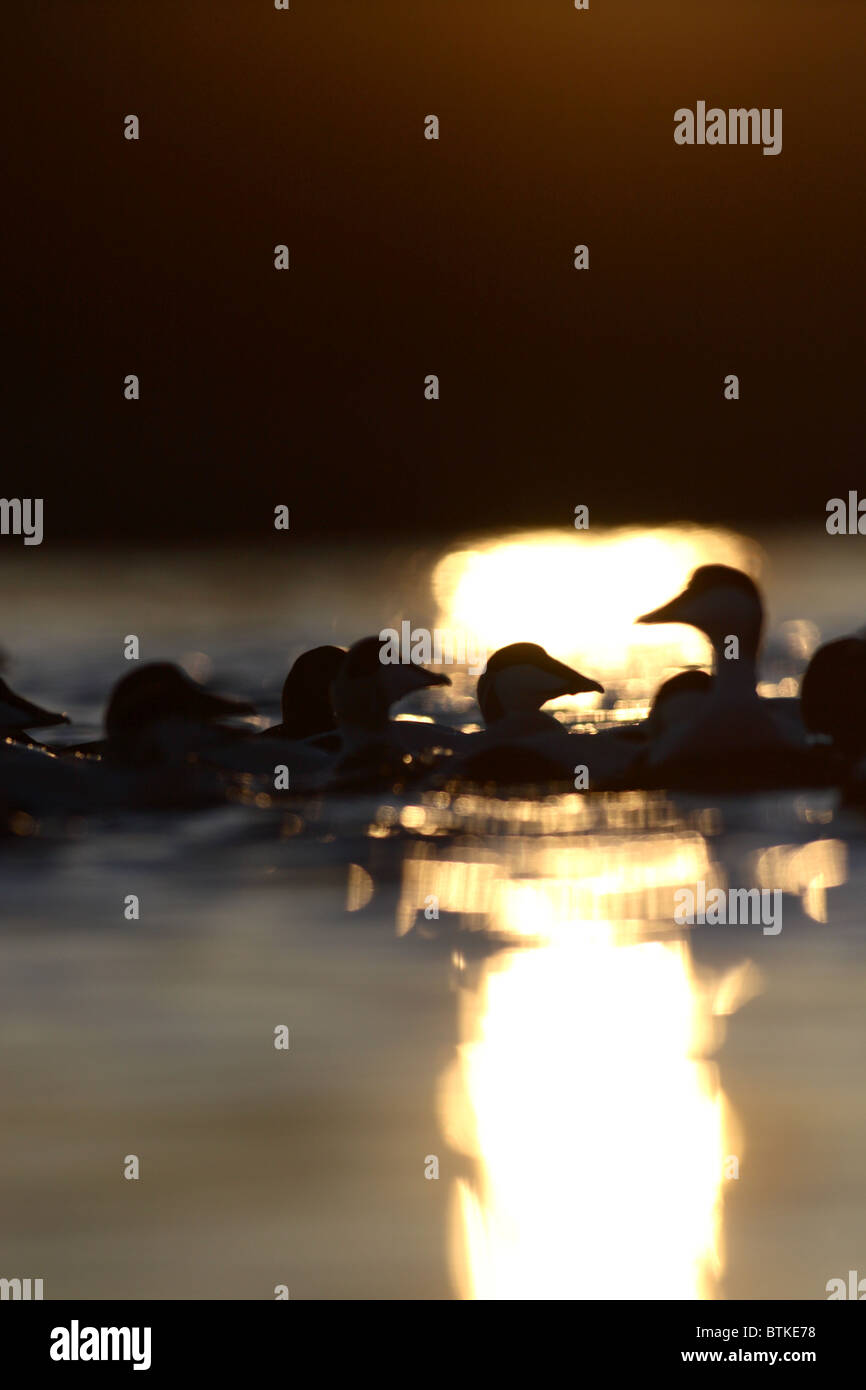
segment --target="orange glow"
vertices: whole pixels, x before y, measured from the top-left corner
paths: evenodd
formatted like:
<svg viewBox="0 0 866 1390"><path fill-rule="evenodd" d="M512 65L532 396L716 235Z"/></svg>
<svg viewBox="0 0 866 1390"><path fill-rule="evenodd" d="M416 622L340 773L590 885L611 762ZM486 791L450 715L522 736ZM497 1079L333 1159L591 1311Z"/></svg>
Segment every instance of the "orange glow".
<svg viewBox="0 0 866 1390"><path fill-rule="evenodd" d="M535 641L589 674L622 675L632 697L645 697L674 667L710 663L710 647L701 634L687 627L634 627L637 616L674 596L684 586L692 570L703 563L728 563L757 576L760 556L751 542L723 529L674 527L577 532L532 532L451 552L436 565L432 583L439 608L438 625L461 631L491 652L513 641ZM569 697L563 704L586 706L598 696Z"/></svg>
<svg viewBox="0 0 866 1390"><path fill-rule="evenodd" d="M744 961L717 979L697 975L687 938L669 929L673 887L713 872L704 838L694 831L664 831L641 840L621 834L521 839L511 860L479 846L434 857L432 844L406 865L397 930L408 931L427 902L463 918L463 926L516 945L487 955L472 986L460 990L462 1045L441 1083L440 1111L447 1144L467 1157L468 1172L454 1183L450 1245L456 1290L463 1298L707 1298L715 1295L723 1266L721 1222L726 1157L743 1154L711 1055L723 1038L724 1018L760 988L756 970ZM465 973L465 958L457 951L454 968Z"/></svg>

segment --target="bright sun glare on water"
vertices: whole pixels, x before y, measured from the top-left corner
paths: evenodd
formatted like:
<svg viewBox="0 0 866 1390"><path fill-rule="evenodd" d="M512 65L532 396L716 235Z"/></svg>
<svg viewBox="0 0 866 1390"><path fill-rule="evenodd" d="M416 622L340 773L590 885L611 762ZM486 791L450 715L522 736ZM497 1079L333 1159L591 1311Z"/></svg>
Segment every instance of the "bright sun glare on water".
<svg viewBox="0 0 866 1390"><path fill-rule="evenodd" d="M688 940L647 932L644 921L625 916L666 885L712 871L703 837L691 833L651 836L643 853L629 837L600 837L569 844L552 839L513 877L505 864L422 858L403 882L410 913L441 888L451 910L484 918L496 938L521 944L489 956L461 994L461 1045L457 1062L443 1079L441 1110L447 1143L465 1156L469 1167L454 1187L451 1241L454 1277L462 1298L638 1298L689 1299L713 1296L722 1267L720 1234L725 1162L732 1142L730 1116L711 1055L721 1038L719 1015L734 1011L747 991L737 971L710 985L696 976Z"/></svg>
<svg viewBox="0 0 866 1390"><path fill-rule="evenodd" d="M687 949L682 943L645 942L619 947L610 923L576 929L542 951L517 951L490 967L484 979L477 1039L462 1047L462 1081L472 1105L483 1168L477 1183L460 1179L456 1196L459 1227L456 1265L464 1296L487 1299L636 1297L695 1298L706 1294L708 1278L718 1272L717 1236L724 1154L721 1100L710 1065L694 1058L696 1008ZM537 910L523 890L516 911Z"/></svg>
<svg viewBox="0 0 866 1390"><path fill-rule="evenodd" d="M684 527L576 532L531 532L454 551L443 558L434 570L433 585L439 608L438 625L463 632L490 652L513 641L535 641L560 658L577 664L586 674L625 678L632 694L647 696L672 667L709 663L710 646L698 631L683 626L634 627L637 616L673 597L685 585L692 570L705 563L726 563L757 576L760 560L755 544L723 529Z"/></svg>

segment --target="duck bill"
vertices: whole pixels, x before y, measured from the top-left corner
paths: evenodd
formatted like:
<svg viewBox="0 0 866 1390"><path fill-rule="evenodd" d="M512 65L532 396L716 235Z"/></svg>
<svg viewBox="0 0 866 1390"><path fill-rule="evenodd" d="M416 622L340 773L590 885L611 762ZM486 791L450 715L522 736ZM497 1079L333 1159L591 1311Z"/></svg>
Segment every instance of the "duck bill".
<svg viewBox="0 0 866 1390"><path fill-rule="evenodd" d="M207 691L196 692L195 707L190 713L195 717L205 721L231 716L244 716L256 714L255 708L251 703L217 695Z"/></svg>
<svg viewBox="0 0 866 1390"><path fill-rule="evenodd" d="M440 686L450 686L451 682L449 677L441 673L437 673L420 666L410 665L398 669L405 673L406 693L411 691Z"/></svg>
<svg viewBox="0 0 866 1390"><path fill-rule="evenodd" d="M686 594L681 594L664 605L639 617L636 621L641 624L656 624L689 622L686 610Z"/></svg>
<svg viewBox="0 0 866 1390"><path fill-rule="evenodd" d="M412 664L396 664L382 668L387 673L386 680L389 699L393 703L410 694L427 688L451 685L451 681L446 675L430 671L423 667Z"/></svg>
<svg viewBox="0 0 866 1390"><path fill-rule="evenodd" d="M604 694L604 689L603 685L562 663L551 658L547 671L553 678L555 687L548 698L555 698L566 694L574 695L592 692Z"/></svg>
<svg viewBox="0 0 866 1390"><path fill-rule="evenodd" d="M565 693L574 695L593 692L603 694L605 690L604 686L599 682L589 678L582 676L578 673L578 680L571 684Z"/></svg>
<svg viewBox="0 0 866 1390"><path fill-rule="evenodd" d="M70 723L69 718L64 714L49 711L19 697L13 706L4 701L0 707L0 721L10 726L23 729L46 728ZM5 720L2 716L9 716Z"/></svg>

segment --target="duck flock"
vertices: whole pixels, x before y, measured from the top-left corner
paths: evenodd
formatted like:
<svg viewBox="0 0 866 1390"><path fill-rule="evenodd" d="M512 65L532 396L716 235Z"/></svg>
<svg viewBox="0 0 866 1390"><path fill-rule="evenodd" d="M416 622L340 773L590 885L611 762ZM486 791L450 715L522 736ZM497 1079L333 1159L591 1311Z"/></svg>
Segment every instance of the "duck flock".
<svg viewBox="0 0 866 1390"><path fill-rule="evenodd" d="M412 692L450 684L448 677L412 663L388 663L382 638L366 636L348 649L327 645L308 650L294 662L283 687L281 721L263 732L227 721L256 713L251 704L210 692L169 662L141 664L118 681L107 703L102 740L48 748L31 732L70 722L67 717L32 704L0 681L0 807L7 833L30 834L44 817L134 809L187 809L239 800L268 807L289 796L474 789L537 794L653 788L732 792L805 786L841 786L849 802L866 805L866 638L852 635L818 649L803 677L800 699L768 699L757 694L757 661L764 619L760 593L748 575L724 565L697 568L682 594L636 621L689 624L707 635L714 649L713 673L685 670L661 685L643 722L595 732L571 731L541 707L560 696L603 690L603 686L529 642L514 643L493 653L477 683L477 701L484 727L470 732L440 723L393 719L392 707Z"/></svg>

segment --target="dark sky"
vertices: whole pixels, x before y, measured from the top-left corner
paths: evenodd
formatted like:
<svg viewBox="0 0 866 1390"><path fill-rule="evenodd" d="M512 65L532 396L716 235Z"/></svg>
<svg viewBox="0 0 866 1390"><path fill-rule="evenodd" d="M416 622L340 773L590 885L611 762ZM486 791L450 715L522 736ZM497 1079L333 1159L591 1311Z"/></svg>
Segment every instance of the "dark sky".
<svg viewBox="0 0 866 1390"><path fill-rule="evenodd" d="M592 0L584 14L566 0L299 0L284 14L266 0L48 0L14 7L3 20L11 127L4 224L12 298L3 415L8 446L3 495L44 496L46 537L199 541L263 533L278 502L291 506L292 530L304 536L358 529L404 536L500 525L567 525L577 502L588 503L594 520L823 518L826 498L866 484L863 456L864 225L866 4L861 0L754 0L732 3ZM697 103L784 108L783 152L773 159L756 147L677 147L673 111ZM141 375L143 399L125 403L121 386L128 371ZM290 245L291 271L273 270L273 245ZM590 272L572 269L572 246L589 244ZM723 401L723 377L740 375L741 401ZM441 376L441 401L423 400L427 372ZM126 113L141 118L139 143L122 138ZM422 138L427 113L441 118L439 143Z"/></svg>

